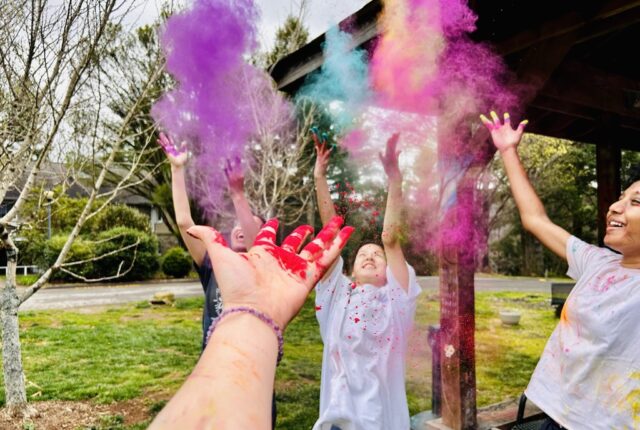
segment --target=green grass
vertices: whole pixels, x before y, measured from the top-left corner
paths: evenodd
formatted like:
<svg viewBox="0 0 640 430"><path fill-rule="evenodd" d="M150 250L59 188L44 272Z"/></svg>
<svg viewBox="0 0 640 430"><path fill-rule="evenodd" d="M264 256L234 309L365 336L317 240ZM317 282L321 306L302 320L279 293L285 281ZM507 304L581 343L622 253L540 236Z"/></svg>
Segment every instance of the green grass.
<svg viewBox="0 0 640 430"><path fill-rule="evenodd" d="M20 315L24 365L28 382L28 396L31 401L50 399L110 402L146 396L152 393L165 393L167 398L179 387L195 364L200 353L202 299L178 300L175 307L155 308L143 303L89 313L50 311L26 312ZM540 294L506 293L479 293L476 298L476 356L478 405L482 406L518 396L524 390L546 341L556 323L553 310L549 305L547 296ZM285 356L277 371L276 392L278 411L278 429L312 428L318 413L322 347L313 304L311 298L289 327L285 335ZM411 415L430 408L431 396L431 354L427 342L427 326L439 322L439 304L435 295L423 294L419 300L414 333L411 340L407 360L407 394ZM523 310L521 325L513 327L503 326L498 317L498 310L506 308ZM143 423L126 429L145 428ZM4 402L4 393L0 391L0 401ZM109 427L104 423L96 429Z"/></svg>
<svg viewBox="0 0 640 430"><path fill-rule="evenodd" d="M88 313L49 311L25 312L20 314L21 337L25 371L28 382L27 394L31 400L71 400L92 399L98 402L110 402L137 397L151 391L174 391L180 385L196 362L200 349L200 313L202 299L183 301L182 306L173 308L153 308L133 305L110 309L96 313ZM4 403L4 392L0 392L0 401ZM197 302L184 309L184 303Z"/></svg>
<svg viewBox="0 0 640 430"><path fill-rule="evenodd" d="M21 275L17 274L19 275L16 275L16 282L18 286L29 286L31 285L38 280L40 276L39 274L35 274ZM6 277L5 275L0 275L0 284L4 284Z"/></svg>

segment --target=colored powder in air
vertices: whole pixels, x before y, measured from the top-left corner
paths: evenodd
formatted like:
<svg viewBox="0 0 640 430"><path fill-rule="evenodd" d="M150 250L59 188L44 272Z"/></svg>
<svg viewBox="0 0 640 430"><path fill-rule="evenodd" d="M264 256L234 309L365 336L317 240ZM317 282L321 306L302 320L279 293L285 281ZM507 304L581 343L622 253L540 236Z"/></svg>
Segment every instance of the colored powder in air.
<svg viewBox="0 0 640 430"><path fill-rule="evenodd" d="M277 129L292 117L290 105L274 90L271 78L263 71L247 64L244 56L256 47L256 26L258 12L253 0L196 0L190 9L171 17L164 27L161 39L166 56L167 69L177 82L176 87L157 102L152 109L153 118L177 141L186 140L193 156L188 167L190 194L208 217L223 211L222 197L228 186L222 170L227 159L246 158L247 148L252 139L258 139L274 129L274 123L278 123Z"/></svg>
<svg viewBox="0 0 640 430"><path fill-rule="evenodd" d="M437 142L438 154L437 176L432 169L418 171L421 183L410 193L417 204L413 206L419 236L424 237L426 246L434 251L445 238L448 244L456 243L467 246L473 236L473 219L469 214L476 208L460 206L460 183L467 169L485 154L486 147L473 143L477 113L493 109L501 111L512 110L517 107L517 97L509 84L512 80L501 58L486 45L472 41L469 35L475 30L476 16L463 0L384 0L384 10L379 20L382 34L372 58L372 82L382 104L398 110L425 114L435 118L436 126L424 135L423 148L427 153L418 155L417 160L423 160L435 151L434 144L427 148L426 142ZM452 215L453 208L458 214L459 222L439 230L440 221Z"/></svg>
<svg viewBox="0 0 640 430"><path fill-rule="evenodd" d="M156 103L151 111L154 119L177 140L186 140L194 157L189 167L190 189L193 198L197 201L208 216L212 215L226 187L222 171L226 159L242 155L244 146L253 129L253 124L247 120L242 87L245 65L243 55L255 47L255 24L257 12L252 0L196 0L192 8L169 18L163 30L161 41L166 54L167 69L177 81L176 87Z"/></svg>
<svg viewBox="0 0 640 430"><path fill-rule="evenodd" d="M258 14L251 0L197 0L191 9L172 16L165 25L161 38L167 61L167 69L177 81L177 87L167 94L153 107L152 114L161 126L178 138L188 138L202 144L216 140L225 139L229 145L243 142L251 129L237 111L237 105L243 101L238 96L238 87L241 82L236 78L245 65L243 55L255 47L255 21Z"/></svg>
<svg viewBox="0 0 640 430"><path fill-rule="evenodd" d="M369 86L367 55L366 51L353 48L354 42L351 35L334 26L326 34L326 38L323 48L325 59L320 71L311 75L297 95L298 101L309 100L324 107L331 117L338 133L348 133L357 128L359 116L372 99L372 92ZM358 142L358 138L352 138L349 143L353 145Z"/></svg>
<svg viewBox="0 0 640 430"><path fill-rule="evenodd" d="M438 0L385 0L383 12L379 19L381 35L372 57L371 66L372 83L379 96L381 103L385 106L399 110L424 113L434 113L435 105L433 82L438 76L438 60L445 47L445 41L441 28Z"/></svg>

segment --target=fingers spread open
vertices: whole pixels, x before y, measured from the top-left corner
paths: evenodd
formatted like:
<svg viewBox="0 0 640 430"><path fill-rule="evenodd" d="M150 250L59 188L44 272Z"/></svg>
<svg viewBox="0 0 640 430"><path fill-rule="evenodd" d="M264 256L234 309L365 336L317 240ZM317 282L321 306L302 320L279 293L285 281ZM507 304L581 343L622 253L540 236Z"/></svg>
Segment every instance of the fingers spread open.
<svg viewBox="0 0 640 430"><path fill-rule="evenodd" d="M494 124L494 126L499 127L501 126L500 118L499 117L495 111L491 111L490 114Z"/></svg>
<svg viewBox="0 0 640 430"><path fill-rule="evenodd" d="M332 242L329 248L325 250L318 260L316 262L316 266L318 270L317 277L320 278L324 272L333 262L337 258L355 229L351 226L347 226L342 228Z"/></svg>
<svg viewBox="0 0 640 430"><path fill-rule="evenodd" d="M484 125L491 131L494 129L494 123L485 116L486 115L481 114L480 117L481 120Z"/></svg>
<svg viewBox="0 0 640 430"><path fill-rule="evenodd" d="M344 221L342 217L338 216L334 216L318 234L315 239L305 246L303 250L300 254L301 257L309 261L314 261L321 256L323 251L330 246L332 241L338 232Z"/></svg>
<svg viewBox="0 0 640 430"><path fill-rule="evenodd" d="M161 132L158 140L158 144L162 147L165 152L166 153L174 156L177 155L177 152L173 144L173 143L168 136Z"/></svg>
<svg viewBox="0 0 640 430"><path fill-rule="evenodd" d="M278 226L278 221L276 218L272 218L265 223L262 227L257 236L254 242L254 246L265 246L270 247L275 246L276 238L276 233Z"/></svg>
<svg viewBox="0 0 640 430"><path fill-rule="evenodd" d="M313 234L313 228L308 225L303 225L296 228L283 242L281 246L284 250L293 253L297 254L300 249L302 244L309 235Z"/></svg>
<svg viewBox="0 0 640 430"><path fill-rule="evenodd" d="M524 129L528 123L528 120L524 120L520 122L518 128L520 130L524 130Z"/></svg>

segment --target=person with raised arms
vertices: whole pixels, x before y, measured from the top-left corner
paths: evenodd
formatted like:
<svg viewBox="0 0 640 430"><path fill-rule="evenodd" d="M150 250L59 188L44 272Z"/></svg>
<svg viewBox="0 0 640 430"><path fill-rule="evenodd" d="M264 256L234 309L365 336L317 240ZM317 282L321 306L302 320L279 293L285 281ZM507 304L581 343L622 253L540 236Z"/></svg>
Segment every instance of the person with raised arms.
<svg viewBox="0 0 640 430"><path fill-rule="evenodd" d="M552 430L563 428L580 430L640 428L640 292L640 182L637 178L608 209L605 247L594 246L584 242L550 220L541 201L528 178L517 152L527 121L523 121L514 129L507 113L502 120L495 112L491 112L491 119L481 116L503 161L512 193L525 229L530 232L551 251L568 262L568 274L576 283L564 305L559 323L549 338L525 392L526 396L549 416L541 429Z"/></svg>
<svg viewBox="0 0 640 430"><path fill-rule="evenodd" d="M357 251L352 273L353 281L343 274L343 259L339 258L316 287L316 314L324 346L323 354L319 416L313 430L409 430L410 421L405 388L405 360L408 336L412 327L417 297L421 291L413 268L406 263L400 241L402 201L402 177L398 162L399 153L396 149L399 135L395 134L388 140L385 153L379 156L388 179L388 194L380 243L362 243ZM314 173L319 211L323 224L335 216L335 209L332 201L326 175L331 150L314 135L317 156Z"/></svg>

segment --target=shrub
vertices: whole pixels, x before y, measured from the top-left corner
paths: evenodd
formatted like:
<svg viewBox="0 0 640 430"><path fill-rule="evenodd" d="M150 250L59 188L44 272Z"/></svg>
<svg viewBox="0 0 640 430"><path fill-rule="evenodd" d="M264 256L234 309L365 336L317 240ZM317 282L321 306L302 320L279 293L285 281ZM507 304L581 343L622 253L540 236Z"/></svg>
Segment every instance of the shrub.
<svg viewBox="0 0 640 430"><path fill-rule="evenodd" d="M96 249L94 253L98 256L108 254L135 243L139 240L138 245L115 253L98 260L95 273L100 277L114 276L121 266L121 273L133 266L127 273L117 280L128 281L150 279L159 268L158 247L157 237L139 230L123 227L116 227L98 234L96 238Z"/></svg>
<svg viewBox="0 0 640 430"><path fill-rule="evenodd" d="M126 227L147 233L151 233L150 222L148 217L137 209L121 204L114 204L106 206L97 216L91 227L93 232L98 233L117 227Z"/></svg>
<svg viewBox="0 0 640 430"><path fill-rule="evenodd" d="M34 229L35 230L30 230L20 231L14 242L19 251L18 256L18 265L36 265L44 263L43 255L46 245L47 240L46 235Z"/></svg>
<svg viewBox="0 0 640 430"><path fill-rule="evenodd" d="M180 247L173 247L167 251L163 257L161 266L163 273L169 276L177 278L183 278L189 274L192 266L192 259L188 253Z"/></svg>
<svg viewBox="0 0 640 430"><path fill-rule="evenodd" d="M49 267L53 265L64 245L67 240L68 234L54 235L53 237L45 242L44 248L38 264L42 267ZM65 259L65 262L72 262L90 259L95 256L93 243L79 236L72 245ZM67 269L81 276L92 279L94 271L94 262L88 262L81 264L67 267ZM60 281L79 281L79 279L62 271L57 271L50 279Z"/></svg>

